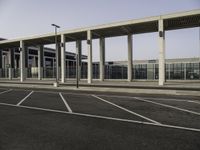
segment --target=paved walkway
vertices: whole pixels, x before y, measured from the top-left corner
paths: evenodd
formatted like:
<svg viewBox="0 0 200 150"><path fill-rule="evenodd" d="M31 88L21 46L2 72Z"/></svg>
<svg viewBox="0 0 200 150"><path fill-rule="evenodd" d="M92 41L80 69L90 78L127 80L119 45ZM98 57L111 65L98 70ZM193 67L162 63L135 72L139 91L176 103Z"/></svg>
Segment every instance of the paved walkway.
<svg viewBox="0 0 200 150"><path fill-rule="evenodd" d="M0 86L3 87L9 87L30 88L46 89L63 90L73 90L94 91L104 91L117 92L136 93L157 94L179 95L187 95L200 96L200 80L196 81L187 81L183 82L177 81L178 82L172 81L167 81L164 86L159 86L157 81L151 82L153 81L135 81L131 82L121 81L106 81L102 82L95 80L92 84L88 84L86 80L83 80L79 82L79 87L77 90L76 85L76 81L74 80L66 80L66 83L60 83L60 87L54 87L53 84L55 80L51 79L38 80L36 79L29 79L25 80L22 84L18 79L11 80L1 79L0 82Z"/></svg>

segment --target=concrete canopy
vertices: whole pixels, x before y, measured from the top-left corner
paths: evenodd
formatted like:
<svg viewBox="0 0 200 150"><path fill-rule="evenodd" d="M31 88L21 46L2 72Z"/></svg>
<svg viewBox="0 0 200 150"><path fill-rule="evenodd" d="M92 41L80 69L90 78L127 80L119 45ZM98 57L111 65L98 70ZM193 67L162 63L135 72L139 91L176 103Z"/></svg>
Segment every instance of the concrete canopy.
<svg viewBox="0 0 200 150"><path fill-rule="evenodd" d="M161 19L164 21L164 30L171 30L196 27L200 26L200 9L189 11L184 12L176 13L165 15L158 16L132 20L102 25L72 30L68 30L64 31L58 33L58 42L62 41L60 35L64 34L66 42L68 42L80 40L87 40L87 32L89 29L92 33L92 38L94 39L102 37L110 37L121 36L129 34L136 34L152 32L157 32L158 30L158 20ZM0 41L0 49L11 48L16 48L20 47L20 41L24 41L26 47L27 46L42 45L55 43L55 34L53 33L48 33L50 34L45 34L43 35L24 38L11 40L6 40Z"/></svg>

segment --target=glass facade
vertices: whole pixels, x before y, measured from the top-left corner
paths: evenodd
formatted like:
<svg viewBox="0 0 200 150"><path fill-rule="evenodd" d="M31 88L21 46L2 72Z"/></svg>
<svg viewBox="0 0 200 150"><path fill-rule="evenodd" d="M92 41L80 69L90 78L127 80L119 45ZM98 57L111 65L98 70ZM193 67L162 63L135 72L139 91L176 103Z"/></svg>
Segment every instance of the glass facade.
<svg viewBox="0 0 200 150"><path fill-rule="evenodd" d="M200 67L199 58L186 58L184 59L180 59L166 60L165 69L165 74L166 80L200 80ZM158 60L144 60L142 61L136 61L133 63L132 74L132 80L159 80L159 69ZM114 79L125 80L129 77L127 73L128 69L127 62L123 61L123 62L112 61L114 62L105 62L104 79ZM43 72L44 78L56 78L56 67L55 54L51 52L44 52L44 65ZM25 70L26 72L27 78L38 78L38 55L35 50L30 50ZM76 78L76 66L75 55L69 52L66 56L66 79L72 79ZM0 78L9 78L9 67L10 67L8 55L6 52L3 52L2 59L2 68L0 68ZM19 52L15 52L14 66L12 69L13 78L20 78L20 59ZM99 62L93 62L92 66L93 68L92 73L93 79L100 79L100 71ZM81 66L81 79L87 79L87 59L86 55L82 61ZM58 71L61 71L60 67Z"/></svg>
<svg viewBox="0 0 200 150"><path fill-rule="evenodd" d="M123 65L115 65L107 64L105 67L105 79L127 79L127 66Z"/></svg>
<svg viewBox="0 0 200 150"><path fill-rule="evenodd" d="M187 80L200 79L200 63L187 63L186 66L186 78Z"/></svg>
<svg viewBox="0 0 200 150"><path fill-rule="evenodd" d="M176 63L178 64L174 64L166 65L169 67L167 68L169 72L166 72L168 78L166 79L177 80L184 80L185 79L184 75L186 74L184 74L185 68L185 64L181 63Z"/></svg>
<svg viewBox="0 0 200 150"><path fill-rule="evenodd" d="M165 67L165 72L166 80L200 80L200 63L174 63L172 64L166 64ZM134 64L133 67L133 71L132 73L133 79L138 80L157 80L159 77L159 65L157 64ZM105 71L104 78L107 79L127 79L127 65L112 64L106 63L105 68L104 73ZM56 67L51 67L53 66L51 65L56 66L55 61L54 63L50 61L49 63L48 58L46 62L46 67L43 68L44 79L45 78L55 78L56 74ZM66 78L72 78L72 79L76 77L76 61L66 60ZM38 76L38 68L36 67L28 67L27 69L26 67L27 73L27 77L30 78L37 78ZM100 75L99 67L99 63L93 63L93 79L99 79ZM82 62L81 67L81 79L87 79L87 62ZM2 68L1 71L1 78L8 78L9 76L9 68ZM20 77L20 69L18 68L13 68L13 77L16 78Z"/></svg>

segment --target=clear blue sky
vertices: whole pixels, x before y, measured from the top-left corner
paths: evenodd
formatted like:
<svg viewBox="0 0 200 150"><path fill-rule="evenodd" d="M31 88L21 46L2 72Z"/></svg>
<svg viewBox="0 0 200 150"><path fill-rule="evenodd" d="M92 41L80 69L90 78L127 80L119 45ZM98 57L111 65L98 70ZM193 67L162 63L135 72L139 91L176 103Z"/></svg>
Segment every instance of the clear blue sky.
<svg viewBox="0 0 200 150"><path fill-rule="evenodd" d="M62 30L89 26L127 20L160 15L163 14L185 11L196 9L200 9L200 0L0 0L0 37L2 37L10 39L35 35L46 33L53 32L53 28L49 25L53 23L60 25ZM199 28L194 28L192 29L188 29L172 31L166 33L166 58L187 57L199 57ZM158 58L158 44L157 33L151 33L149 34L133 35L133 59L151 59ZM127 44L126 37L118 37L116 38L112 38L106 39L106 60L127 60ZM95 39L93 43L94 47L94 60L98 60L98 41ZM67 51L75 51L74 44L73 42L67 46ZM86 45L84 41L83 48L83 53L86 54Z"/></svg>

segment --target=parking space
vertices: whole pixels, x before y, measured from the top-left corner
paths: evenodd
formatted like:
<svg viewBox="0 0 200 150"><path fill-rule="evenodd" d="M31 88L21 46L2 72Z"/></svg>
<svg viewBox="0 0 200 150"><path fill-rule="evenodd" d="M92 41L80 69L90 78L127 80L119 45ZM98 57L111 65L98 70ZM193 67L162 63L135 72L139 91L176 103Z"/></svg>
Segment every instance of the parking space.
<svg viewBox="0 0 200 150"><path fill-rule="evenodd" d="M33 107L49 109L65 111L68 111L61 98L59 94L57 93L53 94L55 93L48 93L34 92L31 96L26 99L21 105L25 106L29 106Z"/></svg>
<svg viewBox="0 0 200 150"><path fill-rule="evenodd" d="M1 149L15 149L26 150L24 149L33 150L37 149L50 150L72 149L75 150L85 149L90 150L102 150L106 149L113 150L143 149L148 150L176 150L174 149L186 150L190 149L195 150L199 150L199 132L188 131L171 128L165 128L158 126L139 124L117 121L87 117L43 111L26 109L15 107L8 107L0 106L0 133Z"/></svg>
<svg viewBox="0 0 200 150"><path fill-rule="evenodd" d="M63 94L64 97L73 111L74 112L86 114L98 115L103 116L117 118L134 120L143 121L149 121L147 120L142 118L136 115L130 114L130 113L115 107L111 105L101 101L96 98L91 96L92 95L83 95L67 94Z"/></svg>
<svg viewBox="0 0 200 150"><path fill-rule="evenodd" d="M20 149L80 149L137 149L163 149L172 150L177 149L186 150L191 148L195 150L199 149L200 128L199 101L190 99L186 100L181 98L180 99L160 98L159 96L151 98L145 97L138 97L122 95L115 95L107 93L103 95L98 93L92 94L76 93L60 92L7 89L0 90L0 115L0 134L0 149L14 149L17 147ZM191 112L196 112L196 114Z"/></svg>
<svg viewBox="0 0 200 150"><path fill-rule="evenodd" d="M121 98L116 97L102 96L100 96L104 99L119 105L133 111L137 113L153 119L161 123L161 124L165 124L179 126L194 128L199 128L200 130L200 116L198 115L189 113L174 109L159 105L139 100L135 98L127 98L119 97Z"/></svg>
<svg viewBox="0 0 200 150"><path fill-rule="evenodd" d="M200 113L200 101L194 100L190 100L182 99L184 100L178 99L157 99L149 98L145 98L145 99L158 103L160 103L176 107L185 109L190 111L194 111L195 112Z"/></svg>
<svg viewBox="0 0 200 150"><path fill-rule="evenodd" d="M4 90L4 93L0 94L0 103L16 104L17 104L27 96L30 92L31 91L21 90L6 90L8 89Z"/></svg>

